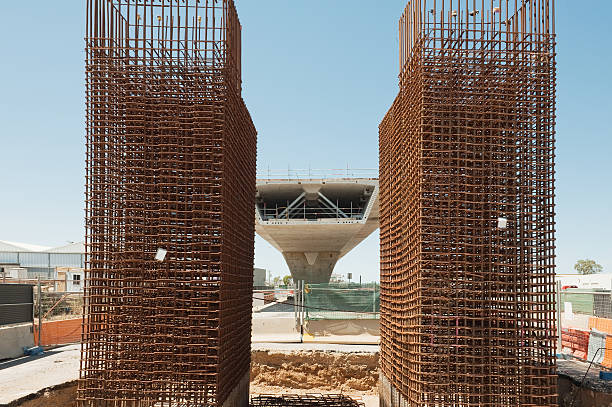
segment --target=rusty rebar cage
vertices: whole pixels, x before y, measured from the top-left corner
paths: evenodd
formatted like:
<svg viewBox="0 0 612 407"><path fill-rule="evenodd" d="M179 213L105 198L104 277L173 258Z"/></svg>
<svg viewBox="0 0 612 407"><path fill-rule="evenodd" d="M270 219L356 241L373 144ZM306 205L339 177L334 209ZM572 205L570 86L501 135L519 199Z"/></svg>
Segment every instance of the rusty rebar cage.
<svg viewBox="0 0 612 407"><path fill-rule="evenodd" d="M308 395L260 395L251 398L251 407L364 407L363 403L344 395L336 395L328 394L324 395L318 394L310 394Z"/></svg>
<svg viewBox="0 0 612 407"><path fill-rule="evenodd" d="M87 0L86 75L87 130L86 211L86 301L78 398L80 406L129 407L247 405L248 399L254 236L253 214L256 173L256 131L241 96L241 29L233 0Z"/></svg>
<svg viewBox="0 0 612 407"><path fill-rule="evenodd" d="M405 405L413 406L556 406L554 243L554 168L555 68L554 0L411 0L400 21L400 92L380 125L381 283L381 373Z"/></svg>

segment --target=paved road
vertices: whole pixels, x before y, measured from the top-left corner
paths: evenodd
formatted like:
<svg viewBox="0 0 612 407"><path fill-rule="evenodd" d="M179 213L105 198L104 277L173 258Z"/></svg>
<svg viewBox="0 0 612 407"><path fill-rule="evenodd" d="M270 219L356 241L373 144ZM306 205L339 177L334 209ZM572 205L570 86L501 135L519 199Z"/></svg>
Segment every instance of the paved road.
<svg viewBox="0 0 612 407"><path fill-rule="evenodd" d="M41 355L18 358L0 363L0 404L6 404L20 398L39 391L45 388L76 380L79 374L80 350L80 344L65 346L48 351Z"/></svg>
<svg viewBox="0 0 612 407"><path fill-rule="evenodd" d="M264 308L262 308L260 312L284 312L293 313L295 309L295 307L293 304L293 298L291 298L281 302L274 303Z"/></svg>

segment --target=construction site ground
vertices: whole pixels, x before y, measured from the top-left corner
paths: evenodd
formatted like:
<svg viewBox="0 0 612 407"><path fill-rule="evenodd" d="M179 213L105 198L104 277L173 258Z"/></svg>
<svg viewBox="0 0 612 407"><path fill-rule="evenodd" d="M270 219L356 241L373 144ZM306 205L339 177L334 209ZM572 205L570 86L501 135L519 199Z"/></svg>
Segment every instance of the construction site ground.
<svg viewBox="0 0 612 407"><path fill-rule="evenodd" d="M362 401L366 407L378 406L377 383L378 345L345 345L314 343L257 343L252 345L251 386L251 395L268 394L345 394ZM80 352L80 345L76 344L49 350L42 355L20 358L0 363L0 406L48 407L65 406L72 406L76 393L76 380L78 376Z"/></svg>
<svg viewBox="0 0 612 407"><path fill-rule="evenodd" d="M278 394L345 394L361 401L368 407L378 406L377 381L378 345L346 345L315 343L256 343L252 345L251 395ZM48 350L43 355L26 357L0 362L0 406L47 407L72 406L75 398L81 345L75 344ZM575 359L558 361L560 406L574 406L612 405L612 382L603 381L598 378L600 367L592 366L585 377L589 364Z"/></svg>
<svg viewBox="0 0 612 407"><path fill-rule="evenodd" d="M574 358L568 357L568 359L557 360L559 403L559 407L571 407L612 406L612 381L601 380L599 374L602 369L597 365L591 365L588 363Z"/></svg>

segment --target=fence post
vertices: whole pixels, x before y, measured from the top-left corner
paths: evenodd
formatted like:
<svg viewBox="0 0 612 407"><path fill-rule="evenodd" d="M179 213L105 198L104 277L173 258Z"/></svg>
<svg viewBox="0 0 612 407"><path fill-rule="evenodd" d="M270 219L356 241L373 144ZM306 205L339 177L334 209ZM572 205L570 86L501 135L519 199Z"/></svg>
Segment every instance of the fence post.
<svg viewBox="0 0 612 407"><path fill-rule="evenodd" d="M612 282L611 280L611 284L610 299L609 305L607 308L605 317L608 318L612 318Z"/></svg>
<svg viewBox="0 0 612 407"><path fill-rule="evenodd" d="M376 310L375 306L376 292L376 284L374 280L373 287L373 308L374 318L375 316Z"/></svg>
<svg viewBox="0 0 612 407"><path fill-rule="evenodd" d="M296 327L297 330L297 325L299 324L298 313L298 305L299 301L298 296L298 290L299 280L295 280L297 281L294 281L294 296L293 300L294 310L294 315Z"/></svg>
<svg viewBox="0 0 612 407"><path fill-rule="evenodd" d="M557 345L557 354L562 354L562 338L561 315L561 282L557 281L556 285L557 291Z"/></svg>
<svg viewBox="0 0 612 407"><path fill-rule="evenodd" d="M42 303L41 286L40 277L39 275L37 284L38 300L38 346L40 347L42 346L41 342L42 322Z"/></svg>
<svg viewBox="0 0 612 407"><path fill-rule="evenodd" d="M299 289L300 303L299 317L300 323L300 343L303 343L303 333L304 311L304 282L303 280L299 280L299 285L300 291Z"/></svg>
<svg viewBox="0 0 612 407"><path fill-rule="evenodd" d="M304 324L305 318L305 295L305 280L303 280L301 281L302 295L302 325Z"/></svg>

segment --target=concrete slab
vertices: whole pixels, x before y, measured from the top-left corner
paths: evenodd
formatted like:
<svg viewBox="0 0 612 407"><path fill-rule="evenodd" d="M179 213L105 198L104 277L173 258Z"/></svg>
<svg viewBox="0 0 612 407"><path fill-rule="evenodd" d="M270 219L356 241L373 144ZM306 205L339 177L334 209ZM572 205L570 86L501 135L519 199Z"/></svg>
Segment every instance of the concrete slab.
<svg viewBox="0 0 612 407"><path fill-rule="evenodd" d="M300 343L300 334L288 334L286 335L253 335L251 342L252 344L263 343Z"/></svg>
<svg viewBox="0 0 612 407"><path fill-rule="evenodd" d="M70 345L50 350L39 356L26 357L0 362L0 404L7 404L13 401L46 388L78 379L80 360L80 345Z"/></svg>
<svg viewBox="0 0 612 407"><path fill-rule="evenodd" d="M301 351L328 351L348 353L374 353L379 352L379 345L358 345L338 344L316 343L255 343L251 345L252 351L278 351L282 352Z"/></svg>
<svg viewBox="0 0 612 407"><path fill-rule="evenodd" d="M371 335L363 334L365 335L338 335L316 336L304 335L304 342L313 343L345 344L353 344L376 345L380 343L380 337Z"/></svg>
<svg viewBox="0 0 612 407"><path fill-rule="evenodd" d="M381 337L371 333L378 333L379 321L375 320L309 321L302 337L296 328L295 316L293 312L258 312L253 314L252 325L252 343L271 343L275 342L288 343L310 342L336 344L370 344L375 345L379 343ZM350 334L354 332L358 334Z"/></svg>
<svg viewBox="0 0 612 407"><path fill-rule="evenodd" d="M262 312L253 314L252 325L252 343L263 342L300 342L301 337L300 333L296 330L296 324L294 312Z"/></svg>
<svg viewBox="0 0 612 407"><path fill-rule="evenodd" d="M366 395L361 397L365 405L365 407L378 407L380 406L379 397L380 396L374 395Z"/></svg>

